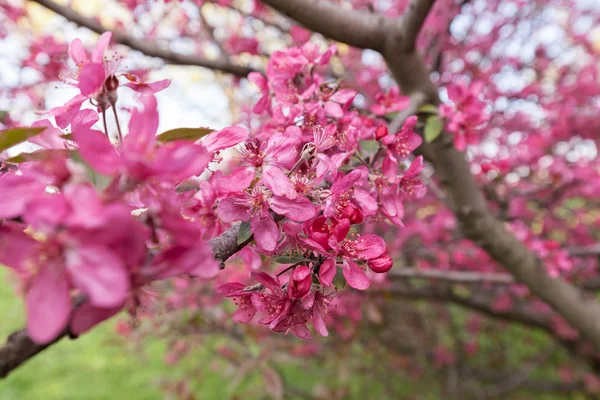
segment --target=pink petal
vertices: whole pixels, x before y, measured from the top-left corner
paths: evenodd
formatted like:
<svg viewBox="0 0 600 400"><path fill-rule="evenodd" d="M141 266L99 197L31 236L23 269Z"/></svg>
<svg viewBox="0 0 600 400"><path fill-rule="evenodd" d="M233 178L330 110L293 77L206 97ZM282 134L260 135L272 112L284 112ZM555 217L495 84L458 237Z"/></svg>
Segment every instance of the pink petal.
<svg viewBox="0 0 600 400"><path fill-rule="evenodd" d="M229 193L233 194L242 192L248 188L249 188L255 176L255 172L253 168L245 167L239 167L230 174L220 178L215 183L215 190L221 193Z"/></svg>
<svg viewBox="0 0 600 400"><path fill-rule="evenodd" d="M37 181L34 177L27 175L21 175L7 174L0 177L0 203L0 218L12 218L18 216L23 213L29 201L42 194L44 190L45 185Z"/></svg>
<svg viewBox="0 0 600 400"><path fill-rule="evenodd" d="M257 72L251 72L248 76L248 80L252 82L258 86L261 91L264 91L268 86L267 81L263 75Z"/></svg>
<svg viewBox="0 0 600 400"><path fill-rule="evenodd" d="M343 274L348 284L352 287L358 290L365 290L370 286L370 282L368 278L362 269L354 262L349 260L345 260L343 268Z"/></svg>
<svg viewBox="0 0 600 400"><path fill-rule="evenodd" d="M331 158L324 154L318 153L316 156L317 161L316 170L316 180L322 177L328 173L334 173L337 171L337 167L335 163Z"/></svg>
<svg viewBox="0 0 600 400"><path fill-rule="evenodd" d="M370 259L378 257L382 255L386 250L386 246L385 242L383 238L377 235L371 234L360 236L362 250L358 251L356 254L358 258Z"/></svg>
<svg viewBox="0 0 600 400"><path fill-rule="evenodd" d="M298 222L308 221L316 216L316 208L312 202L302 195L292 200L286 197L274 196L270 200L270 205L272 210L279 215L283 215L292 220Z"/></svg>
<svg viewBox="0 0 600 400"><path fill-rule="evenodd" d="M248 301L240 301L240 305L233 315L232 318L233 321L239 323L249 323L253 319L257 312L257 309Z"/></svg>
<svg viewBox="0 0 600 400"><path fill-rule="evenodd" d="M246 287L247 286L242 283L238 282L229 282L227 283L222 285L217 288L216 291L217 293L227 297L231 297L237 295L235 294Z"/></svg>
<svg viewBox="0 0 600 400"><path fill-rule="evenodd" d="M178 181L202 174L210 162L212 157L203 146L190 143L186 141L173 141L160 146L154 156L155 160L150 166L153 176L170 181Z"/></svg>
<svg viewBox="0 0 600 400"><path fill-rule="evenodd" d="M285 196L290 199L293 199L297 197L297 193L295 189L288 176L281 171L282 170L277 167L270 166L272 167L266 167L263 171L262 180L269 189L277 196Z"/></svg>
<svg viewBox="0 0 600 400"><path fill-rule="evenodd" d="M99 131L90 129L80 128L73 131L73 138L79 147L79 151L84 160L88 162L94 170L102 174L109 175L113 175L118 172L122 165L119 155L116 150L105 135Z"/></svg>
<svg viewBox="0 0 600 400"><path fill-rule="evenodd" d="M110 32L104 32L99 38L94 49L93 50L91 56L91 61L94 63L102 63L103 61L104 53L111 39L112 33Z"/></svg>
<svg viewBox="0 0 600 400"><path fill-rule="evenodd" d="M344 113L340 105L341 104L339 104L335 102L329 101L325 103L325 111L327 115L336 118L340 118L342 117Z"/></svg>
<svg viewBox="0 0 600 400"><path fill-rule="evenodd" d="M311 340L312 336L309 329L304 325L293 325L291 328L292 333L299 338L305 340Z"/></svg>
<svg viewBox="0 0 600 400"><path fill-rule="evenodd" d="M86 53L82 43L80 39L75 39L70 43L69 48L69 54L71 58L77 66L80 66L87 61L88 61L88 57Z"/></svg>
<svg viewBox="0 0 600 400"><path fill-rule="evenodd" d="M135 109L132 113L129 124L129 132L125 139L125 148L127 152L142 153L146 153L155 145L155 138L159 122L156 98L152 95L141 95L139 98L143 106L143 110Z"/></svg>
<svg viewBox="0 0 600 400"><path fill-rule="evenodd" d="M382 170L383 174L389 182L394 182L397 175L397 169L398 163L396 158L389 152L387 152L384 158L382 166Z"/></svg>
<svg viewBox="0 0 600 400"><path fill-rule="evenodd" d="M366 217L367 216L373 215L377 212L378 206L377 200L371 196L368 192L360 189L355 189L353 193L354 198Z"/></svg>
<svg viewBox="0 0 600 400"><path fill-rule="evenodd" d="M70 207L63 194L51 195L44 193L32 200L28 205L26 214L23 219L29 224L36 228L46 229L49 227L59 226L70 213Z"/></svg>
<svg viewBox="0 0 600 400"><path fill-rule="evenodd" d="M23 227L19 225L4 222L0 227L0 236L3 240L0 240L0 263L17 271L25 271L28 265L27 262L32 257L32 253L37 249L38 242L23 232ZM34 257L38 254L33 253Z"/></svg>
<svg viewBox="0 0 600 400"><path fill-rule="evenodd" d="M251 228L256 244L262 249L268 252L275 250L280 236L280 232L279 227L270 214L268 214L263 217L255 216L251 221Z"/></svg>
<svg viewBox="0 0 600 400"><path fill-rule="evenodd" d="M355 90L347 89L340 89L333 94L329 100L334 101L341 104L345 104L356 96L357 92Z"/></svg>
<svg viewBox="0 0 600 400"><path fill-rule="evenodd" d="M257 281L257 282L262 284L266 288L270 290L275 294L283 295L284 293L277 278L272 276L265 272L250 272L250 278Z"/></svg>
<svg viewBox="0 0 600 400"><path fill-rule="evenodd" d="M252 110L254 114L260 114L267 110L270 104L270 98L268 94L262 96L254 106Z"/></svg>
<svg viewBox="0 0 600 400"><path fill-rule="evenodd" d="M80 71L79 76L78 88L80 89L82 95L86 96L90 96L97 92L101 89L103 84L105 80L105 71L103 65L95 63L90 63L83 66Z"/></svg>
<svg viewBox="0 0 600 400"><path fill-rule="evenodd" d="M262 264L262 260L260 256L255 249L249 246L245 246L238 254L246 266L253 270L256 270L260 268Z"/></svg>
<svg viewBox="0 0 600 400"><path fill-rule="evenodd" d="M222 221L226 223L230 223L238 221L244 221L248 220L250 215L247 207L242 206L237 203L235 198L227 198L220 201L217 210L217 214Z"/></svg>
<svg viewBox="0 0 600 400"><path fill-rule="evenodd" d="M107 211L103 206L102 202L94 188L85 184L79 184L75 185L68 185L64 187L64 194L69 200L71 207L71 212L64 222L71 227L98 228L105 224L108 219Z"/></svg>
<svg viewBox="0 0 600 400"><path fill-rule="evenodd" d="M200 278L207 279L214 277L220 270L220 266L213 256L210 245L207 242L201 241L190 247L175 247L162 252L154 259L152 263L144 272L148 279L153 280L159 280L174 276L185 274Z"/></svg>
<svg viewBox="0 0 600 400"><path fill-rule="evenodd" d="M336 261L335 263L335 258L329 258L324 261L320 267L319 272L319 279L322 285L326 287L330 287L336 274L337 270Z"/></svg>
<svg viewBox="0 0 600 400"><path fill-rule="evenodd" d="M45 119L46 120L40 120L33 123L31 127L45 127L46 129L40 134L29 139L30 142L38 145L44 148L49 149L60 149L64 148L65 139L61 138L62 132L61 130L56 128L51 124L49 120Z"/></svg>
<svg viewBox="0 0 600 400"><path fill-rule="evenodd" d="M197 277L204 279L212 278L218 274L220 270L220 263L216 261L213 254L211 245L208 242L202 241L193 246L193 250L194 256L197 260L195 264L197 266L191 270L191 275Z"/></svg>
<svg viewBox="0 0 600 400"><path fill-rule="evenodd" d="M42 344L51 342L54 339L64 330L68 322L71 309L71 299L69 293L69 288L67 279L63 269L59 264L47 262L33 279L26 296L27 320L27 328L28 334L34 342Z"/></svg>
<svg viewBox="0 0 600 400"><path fill-rule="evenodd" d="M65 129L71 123L73 118L79 110L82 104L87 98L81 94L78 94L63 105L52 109L46 113L51 116L55 116L57 126L62 129Z"/></svg>
<svg viewBox="0 0 600 400"><path fill-rule="evenodd" d="M143 82L141 83L137 83L131 82L124 85L128 87L139 93L146 94L152 94L157 93L169 87L171 83L171 79L165 79L159 81L148 83Z"/></svg>
<svg viewBox="0 0 600 400"><path fill-rule="evenodd" d="M70 329L73 334L78 335L83 334L96 325L112 317L120 312L124 307L120 306L109 308L99 308L94 306L88 302L80 306L74 311L71 323L70 324Z"/></svg>
<svg viewBox="0 0 600 400"><path fill-rule="evenodd" d="M215 152L232 147L246 140L249 136L248 132L245 128L237 126L233 126L208 134L202 141L202 145L210 152Z"/></svg>
<svg viewBox="0 0 600 400"><path fill-rule="evenodd" d="M90 245L91 246L82 246L67 253L67 267L70 273L73 284L84 292L89 298L91 304L100 307L115 307L123 303L127 297L130 286L130 282L128 274L122 261L111 251L103 247Z"/></svg>

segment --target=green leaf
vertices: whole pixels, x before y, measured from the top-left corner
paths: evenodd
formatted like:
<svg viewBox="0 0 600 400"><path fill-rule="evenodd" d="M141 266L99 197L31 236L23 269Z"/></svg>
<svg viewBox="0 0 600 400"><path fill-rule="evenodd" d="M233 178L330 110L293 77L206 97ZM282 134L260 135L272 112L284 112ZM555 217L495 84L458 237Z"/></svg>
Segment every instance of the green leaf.
<svg viewBox="0 0 600 400"><path fill-rule="evenodd" d="M305 258L296 256L280 256L274 259L274 261L281 264L295 264L301 262L308 262L309 260Z"/></svg>
<svg viewBox="0 0 600 400"><path fill-rule="evenodd" d="M443 127L443 121L438 115L434 115L427 118L424 131L424 137L426 142L429 143L435 140L439 136L442 131Z"/></svg>
<svg viewBox="0 0 600 400"><path fill-rule="evenodd" d="M213 129L207 128L179 128L166 131L157 136L157 140L164 142L167 142L177 140L189 140L194 141L199 139L205 136L214 131Z"/></svg>
<svg viewBox="0 0 600 400"><path fill-rule="evenodd" d="M196 190L199 189L199 184L195 181L190 179L181 183L176 187L176 191L177 193L181 193L192 190Z"/></svg>
<svg viewBox="0 0 600 400"><path fill-rule="evenodd" d="M359 142L360 146L363 151L364 152L369 154L377 151L379 147L379 142L375 140L364 140Z"/></svg>
<svg viewBox="0 0 600 400"><path fill-rule="evenodd" d="M69 155L69 150L50 149L48 150L39 150L34 152L28 153L21 153L17 155L6 160L5 161L9 163L14 163L16 164L24 162L37 161L41 161L51 159L55 157L63 157Z"/></svg>
<svg viewBox="0 0 600 400"><path fill-rule="evenodd" d="M35 128L23 127L19 127L0 131L0 152L5 150L16 145L25 141L32 137L36 136L46 129L43 127Z"/></svg>
<svg viewBox="0 0 600 400"><path fill-rule="evenodd" d="M423 113L434 114L438 114L438 108L435 106L431 104L425 104L418 109L418 112Z"/></svg>
<svg viewBox="0 0 600 400"><path fill-rule="evenodd" d="M339 291L343 290L346 286L347 283L342 270L341 268L337 268L336 275L333 280L333 284L338 290Z"/></svg>
<svg viewBox="0 0 600 400"><path fill-rule="evenodd" d="M238 245L240 245L244 243L251 238L252 234L251 230L250 229L250 221L245 221L240 224L240 227L238 232L237 241Z"/></svg>
<svg viewBox="0 0 600 400"><path fill-rule="evenodd" d="M394 119L399 113L400 112L391 112L384 115L384 118L390 121Z"/></svg>

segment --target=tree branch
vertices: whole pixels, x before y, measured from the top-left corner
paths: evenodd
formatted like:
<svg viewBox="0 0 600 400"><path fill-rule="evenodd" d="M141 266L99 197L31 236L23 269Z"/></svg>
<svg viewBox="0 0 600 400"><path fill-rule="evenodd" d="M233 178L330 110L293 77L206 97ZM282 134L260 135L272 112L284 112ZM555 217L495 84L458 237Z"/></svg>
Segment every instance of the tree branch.
<svg viewBox="0 0 600 400"><path fill-rule="evenodd" d="M46 344L38 344L32 341L27 334L26 329L22 329L9 335L6 343L0 347L0 379L5 377L12 371L28 360L60 340L71 335L68 324L64 331L60 333L58 337L51 342ZM237 239L240 225L239 224L232 227L219 236L214 238L209 241L212 247L214 257L221 262L222 268L225 261L244 247L252 240L252 237L243 243L238 245ZM74 299L74 310L86 301L83 296L76 296Z"/></svg>
<svg viewBox="0 0 600 400"><path fill-rule="evenodd" d="M414 51L416 40L421 29L435 1L436 0L412 0L410 3L401 20L404 36L403 40L406 51Z"/></svg>
<svg viewBox="0 0 600 400"><path fill-rule="evenodd" d="M392 279L397 278L433 279L439 281L454 283L466 283L470 284L475 283L484 283L509 284L515 283L514 279L510 274L496 273L486 273L459 271L430 270L403 269L395 271L393 268L388 274Z"/></svg>
<svg viewBox="0 0 600 400"><path fill-rule="evenodd" d="M232 74L241 77L246 77L249 73L255 70L249 67L238 65L233 63L227 58L222 58L215 60L208 59L198 56L181 54L165 49L160 48L157 44L147 40L136 39L119 30L112 31L114 41L118 43L129 47L151 57L155 57L163 59L167 63L177 65L184 65L197 66ZM99 34L110 31L101 25L97 20L83 16L68 7L56 3L50 0L30 0L52 11L70 21L87 28Z"/></svg>
<svg viewBox="0 0 600 400"><path fill-rule="evenodd" d="M327 37L360 48L370 48L379 50L384 41L386 33L393 25L392 21L380 15L346 9L327 1L319 0L263 0L264 3L272 7L281 13L291 18L309 29L322 34Z"/></svg>

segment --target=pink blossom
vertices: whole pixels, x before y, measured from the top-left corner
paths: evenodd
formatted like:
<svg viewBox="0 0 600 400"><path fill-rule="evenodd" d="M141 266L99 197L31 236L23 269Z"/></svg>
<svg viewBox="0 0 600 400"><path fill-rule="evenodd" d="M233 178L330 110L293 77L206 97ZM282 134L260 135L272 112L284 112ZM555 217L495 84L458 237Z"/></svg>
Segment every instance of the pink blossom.
<svg viewBox="0 0 600 400"><path fill-rule="evenodd" d="M487 121L488 117L485 111L486 104L480 99L483 88L483 82L474 82L469 86L463 81L447 86L448 97L451 102L450 104L442 104L439 108L441 116L446 117L446 129L455 135L454 142L457 149L463 151L465 150L467 145L476 143L478 139L478 133L481 125Z"/></svg>
<svg viewBox="0 0 600 400"><path fill-rule="evenodd" d="M370 108L373 113L378 116L383 116L386 114L400 111L408 107L410 103L410 98L407 96L400 95L397 87L393 87L389 92L385 93L378 93L376 97L376 103L370 106Z"/></svg>
<svg viewBox="0 0 600 400"><path fill-rule="evenodd" d="M382 168L384 174L388 180L393 181L396 179L397 171L397 167L399 159L405 158L410 154L418 147L422 144L422 139L414 130L417 120L417 116L411 116L404 123L400 131L393 136L389 135L382 138L381 141L387 148Z"/></svg>

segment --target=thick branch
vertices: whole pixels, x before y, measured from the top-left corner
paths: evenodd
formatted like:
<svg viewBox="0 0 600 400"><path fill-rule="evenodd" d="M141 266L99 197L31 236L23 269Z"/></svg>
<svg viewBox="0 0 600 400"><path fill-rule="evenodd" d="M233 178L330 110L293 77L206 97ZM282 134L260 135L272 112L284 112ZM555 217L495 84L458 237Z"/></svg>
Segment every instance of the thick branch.
<svg viewBox="0 0 600 400"><path fill-rule="evenodd" d="M244 77L255 70L251 68L234 64L227 58L212 60L193 55L187 55L174 52L166 49L160 48L157 44L147 40L136 39L119 30L112 31L114 41L121 44L129 47L151 57L157 57L162 59L169 64L197 66L232 74L237 76ZM60 15L70 21L87 28L99 34L109 31L96 20L79 14L70 8L56 3L50 0L30 0Z"/></svg>
<svg viewBox="0 0 600 400"><path fill-rule="evenodd" d="M12 371L28 360L48 347L66 337L71 335L68 327L53 341L46 344L38 344L32 341L27 334L26 330L22 329L11 334L4 345L0 347L0 378L4 378ZM251 238L242 244L238 244L237 239L240 225L239 224L232 227L219 236L214 238L209 241L212 247L214 257L222 263L239 251L253 239ZM74 308L76 308L86 300L82 297L76 296L74 300Z"/></svg>
<svg viewBox="0 0 600 400"><path fill-rule="evenodd" d="M416 40L428 14L436 0L412 0L409 5L401 21L404 35L403 40L406 50L410 51L414 50Z"/></svg>
<svg viewBox="0 0 600 400"><path fill-rule="evenodd" d="M390 278L405 278L426 279L430 279L438 281L454 283L463 283L467 284L476 283L482 283L511 284L515 282L514 278L510 274L496 273L485 273L461 271L428 270L403 269L395 271L393 268L389 273Z"/></svg>
<svg viewBox="0 0 600 400"><path fill-rule="evenodd" d="M263 2L308 28L329 38L338 41L360 48L370 48L379 50L384 41L386 34L393 25L392 21L380 15L346 9L327 1L321 0L263 0Z"/></svg>

